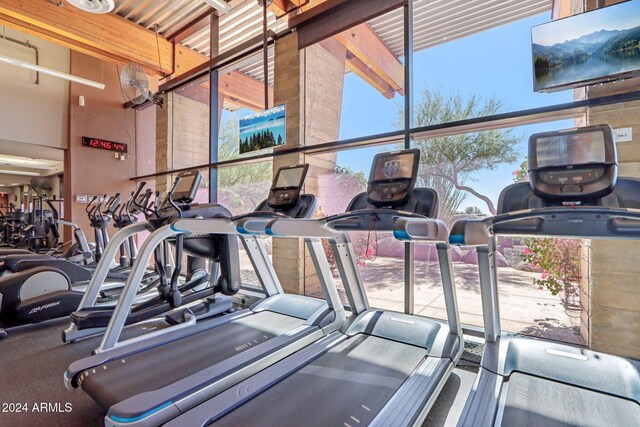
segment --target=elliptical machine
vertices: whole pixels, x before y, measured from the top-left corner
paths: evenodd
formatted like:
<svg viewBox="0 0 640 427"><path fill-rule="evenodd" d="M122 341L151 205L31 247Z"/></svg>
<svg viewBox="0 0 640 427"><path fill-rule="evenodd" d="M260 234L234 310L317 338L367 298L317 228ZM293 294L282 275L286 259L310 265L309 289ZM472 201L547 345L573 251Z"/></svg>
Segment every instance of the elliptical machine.
<svg viewBox="0 0 640 427"><path fill-rule="evenodd" d="M78 241L70 250L58 257L40 254L9 255L4 258L4 273L0 280L0 327L10 327L30 323L35 323L67 315L75 309L82 298L88 282L93 272L94 256L82 231L77 225L59 219L56 208L50 204L53 213L53 223L71 226ZM120 203L120 194L111 198L104 208L102 204L97 205L93 211L101 211L98 215L102 222L96 230L96 236L103 235L103 227L110 225L110 216ZM110 279L118 281L126 280L126 275L109 275ZM7 334L5 330L0 329L0 338L4 338Z"/></svg>
<svg viewBox="0 0 640 427"><path fill-rule="evenodd" d="M155 269L159 277L158 292L157 296L127 308L125 325L134 324L190 303L202 300L198 314L209 316L222 313L231 309L232 305L230 298L223 296L236 294L240 287L240 273L237 237L225 235L203 235L193 234L178 234L175 238L167 239L155 248ZM219 204L193 204L202 176L198 171L179 173L172 188L161 203L156 202L154 212L149 214L144 230L152 232L181 219L196 219L231 218L231 213ZM63 332L63 341L69 342L104 332L115 310L109 307L97 307L96 303L104 283L94 277L76 311L71 314L72 325ZM141 232L140 224L132 224L118 232L127 235ZM183 254L188 256L189 270L183 283L181 279ZM170 245L175 248L174 266L172 270L167 268ZM205 269L205 260L211 261L211 272ZM136 287L139 294L142 283L136 283ZM120 245L119 241L114 235L114 243ZM174 319L179 323L185 319Z"/></svg>
<svg viewBox="0 0 640 427"><path fill-rule="evenodd" d="M99 261L101 257L105 247L109 243L108 229L114 216L120 205L122 199L120 193L108 198L106 194L100 199L97 197L93 198L86 209L90 222L90 226L94 229L95 247L94 262ZM97 204L93 205L95 201Z"/></svg>
<svg viewBox="0 0 640 427"><path fill-rule="evenodd" d="M142 189L146 186L146 182L141 182L137 190L131 193L129 200L121 207L118 213L113 216L114 227L119 230L125 227L138 222L138 218L148 204L153 193L152 189L147 189L145 193L142 193ZM129 269L133 264L137 256L137 245L134 236L130 236L120 247L120 254L118 271L123 271Z"/></svg>

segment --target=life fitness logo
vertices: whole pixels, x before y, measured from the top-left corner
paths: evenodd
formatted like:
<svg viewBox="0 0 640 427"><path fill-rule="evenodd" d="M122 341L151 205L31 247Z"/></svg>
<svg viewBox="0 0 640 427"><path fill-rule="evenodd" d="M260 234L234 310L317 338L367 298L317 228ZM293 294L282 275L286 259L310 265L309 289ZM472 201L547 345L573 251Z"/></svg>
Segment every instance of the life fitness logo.
<svg viewBox="0 0 640 427"><path fill-rule="evenodd" d="M28 314L29 315L34 314L53 307L57 306L62 302L60 301L56 301L56 302L45 304L41 306L33 308Z"/></svg>

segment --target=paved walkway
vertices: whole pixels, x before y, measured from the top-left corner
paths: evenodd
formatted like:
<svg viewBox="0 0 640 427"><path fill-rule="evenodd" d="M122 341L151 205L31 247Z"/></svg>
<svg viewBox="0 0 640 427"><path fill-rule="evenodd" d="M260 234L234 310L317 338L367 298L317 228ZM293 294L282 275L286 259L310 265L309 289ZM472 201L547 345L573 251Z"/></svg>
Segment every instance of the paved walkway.
<svg viewBox="0 0 640 427"><path fill-rule="evenodd" d="M536 273L525 272L506 267L498 268L500 310L502 327L505 331L543 337L578 344L585 344L579 332L579 311L565 311L559 296L552 296L548 290L540 290L531 283ZM379 257L374 261L370 261L360 271L366 289L370 304L375 307L403 312L404 308L404 288L403 283L404 265L402 259ZM446 315L438 262L416 261L415 313L425 316L444 319ZM457 262L453 264L461 322L466 324L482 327L482 311L477 267L473 265ZM241 250L241 262L243 273L243 280L247 282L257 282L249 260Z"/></svg>
<svg viewBox="0 0 640 427"><path fill-rule="evenodd" d="M503 330L580 344L585 344L579 333L579 311L566 311L560 301L560 296L554 296L547 290L540 290L532 284L532 278L538 274L520 271L507 267L498 268L499 296L501 321ZM361 276L367 290L367 295L372 306L400 311L404 310L403 261L392 258L378 258L361 269ZM416 261L416 265L415 314L444 319L446 314L441 284L439 266L437 262L426 262ZM482 310L477 266L458 262L453 265L461 321L466 324L482 326Z"/></svg>

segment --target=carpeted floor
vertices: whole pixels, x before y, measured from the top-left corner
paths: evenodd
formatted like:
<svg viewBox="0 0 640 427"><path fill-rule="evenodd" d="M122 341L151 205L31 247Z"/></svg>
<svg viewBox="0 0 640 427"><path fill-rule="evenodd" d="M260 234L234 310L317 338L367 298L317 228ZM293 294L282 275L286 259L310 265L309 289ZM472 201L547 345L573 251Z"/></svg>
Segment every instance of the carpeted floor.
<svg viewBox="0 0 640 427"><path fill-rule="evenodd" d="M92 350L98 346L101 338L93 338L71 344L62 343L61 332L70 322L65 318L43 324L26 326L11 330L8 337L0 342L0 426L22 427L51 426L96 426L103 425L104 411L90 398L80 390L66 391L63 382L63 374L73 361L90 355ZM41 404L58 404L59 408L45 408L48 412L34 412L34 405L39 408ZM18 404L22 410L26 408L26 412L16 412L14 408L9 408L10 404Z"/></svg>
<svg viewBox="0 0 640 427"><path fill-rule="evenodd" d="M0 427L77 426L102 426L105 413L93 400L80 390L69 391L65 389L63 382L63 374L73 361L90 355L91 351L99 345L100 337L93 338L71 344L62 344L61 333L68 323L67 319L60 319L42 324L26 326L11 330L8 338L0 342ZM475 379L476 365L463 361L460 368L455 369L445 386L425 422L425 426L447 426L454 425L464 405L465 400ZM136 330L128 330L126 336L134 335ZM24 411L17 413L16 406Z"/></svg>

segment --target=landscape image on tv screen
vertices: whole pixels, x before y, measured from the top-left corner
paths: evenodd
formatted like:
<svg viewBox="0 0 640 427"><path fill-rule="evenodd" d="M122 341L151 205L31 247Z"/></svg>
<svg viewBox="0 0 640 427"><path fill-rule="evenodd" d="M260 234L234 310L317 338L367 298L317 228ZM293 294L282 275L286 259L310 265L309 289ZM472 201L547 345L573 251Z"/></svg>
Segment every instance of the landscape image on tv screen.
<svg viewBox="0 0 640 427"><path fill-rule="evenodd" d="M284 104L264 111L247 116L239 120L240 142L240 154L252 151L260 150L276 146L285 144L285 126L286 124L285 119L286 111Z"/></svg>
<svg viewBox="0 0 640 427"><path fill-rule="evenodd" d="M629 77L640 73L640 0L634 0L537 26L532 27L532 43L534 78L534 91L549 91L581 86L611 80L622 75Z"/></svg>

